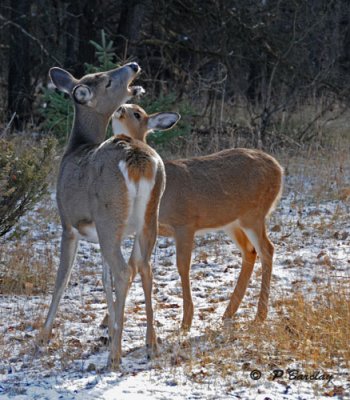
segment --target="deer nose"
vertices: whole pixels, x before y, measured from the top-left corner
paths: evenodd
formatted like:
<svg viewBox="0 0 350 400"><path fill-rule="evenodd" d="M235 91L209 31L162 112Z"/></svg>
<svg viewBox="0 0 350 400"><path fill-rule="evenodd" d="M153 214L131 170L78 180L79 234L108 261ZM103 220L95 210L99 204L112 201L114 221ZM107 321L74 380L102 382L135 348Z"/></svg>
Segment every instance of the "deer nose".
<svg viewBox="0 0 350 400"><path fill-rule="evenodd" d="M134 62L128 64L131 69L136 73L140 71L140 68L138 64Z"/></svg>
<svg viewBox="0 0 350 400"><path fill-rule="evenodd" d="M125 112L125 108L122 106L120 106L114 114L115 119L116 118L120 118Z"/></svg>

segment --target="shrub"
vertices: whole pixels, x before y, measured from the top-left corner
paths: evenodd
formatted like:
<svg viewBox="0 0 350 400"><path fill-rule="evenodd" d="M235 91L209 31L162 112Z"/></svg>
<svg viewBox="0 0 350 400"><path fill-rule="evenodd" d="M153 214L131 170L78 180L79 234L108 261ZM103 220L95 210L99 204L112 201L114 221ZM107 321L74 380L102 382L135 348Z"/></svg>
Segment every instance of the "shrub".
<svg viewBox="0 0 350 400"><path fill-rule="evenodd" d="M116 68L118 65L116 61L116 57L115 52L114 43L112 40L108 40L105 33L103 29L101 31L101 43L98 43L92 40L88 41L95 49L95 55L99 63L97 67L91 64L85 63L86 73L93 73L105 71Z"/></svg>
<svg viewBox="0 0 350 400"><path fill-rule="evenodd" d="M55 145L55 140L50 138L41 141L39 146L27 143L20 146L16 140L0 140L0 236L4 235L11 230L21 216L33 207L37 201L39 201L46 192L47 188L47 177L51 169Z"/></svg>
<svg viewBox="0 0 350 400"><path fill-rule="evenodd" d="M73 106L67 95L57 91L45 88L43 91L43 105L41 109L41 113L44 117L44 121L43 126L44 130L55 135L61 145L65 144L70 133L73 121Z"/></svg>

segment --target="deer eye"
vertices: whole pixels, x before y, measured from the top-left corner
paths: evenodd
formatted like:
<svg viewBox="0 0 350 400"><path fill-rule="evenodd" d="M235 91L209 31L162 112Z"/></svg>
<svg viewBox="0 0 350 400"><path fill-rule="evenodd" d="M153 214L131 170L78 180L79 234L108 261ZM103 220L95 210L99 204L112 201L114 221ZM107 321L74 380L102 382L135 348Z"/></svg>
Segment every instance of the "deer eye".
<svg viewBox="0 0 350 400"><path fill-rule="evenodd" d="M106 87L107 88L111 86L112 80L110 79L107 84Z"/></svg>
<svg viewBox="0 0 350 400"><path fill-rule="evenodd" d="M133 113L133 114L136 119L139 120L140 120L141 116L140 113L136 112Z"/></svg>

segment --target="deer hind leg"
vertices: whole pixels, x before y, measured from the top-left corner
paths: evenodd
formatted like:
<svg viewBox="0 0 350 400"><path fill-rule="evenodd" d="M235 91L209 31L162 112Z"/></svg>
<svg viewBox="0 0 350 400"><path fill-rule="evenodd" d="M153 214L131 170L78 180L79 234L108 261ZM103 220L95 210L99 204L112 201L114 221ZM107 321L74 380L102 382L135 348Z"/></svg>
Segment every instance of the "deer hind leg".
<svg viewBox="0 0 350 400"><path fill-rule="evenodd" d="M115 304L114 306L113 283L113 278L108 264L103 258L103 284L106 295L107 301L107 312L104 317L101 323L100 327L105 328L109 326L110 320L109 316L114 314L114 310ZM136 275L138 268L136 264L128 262L131 269L131 273L130 286L134 279ZM115 325L113 321L111 321L111 326Z"/></svg>
<svg viewBox="0 0 350 400"><path fill-rule="evenodd" d="M103 286L105 291L107 304L107 308L108 312L105 316L101 326L108 327L109 334L111 333L115 324L115 315L114 311L115 305L113 290L114 286L113 279L110 267L106 260L102 256L103 272L102 278L103 282Z"/></svg>
<svg viewBox="0 0 350 400"><path fill-rule="evenodd" d="M113 227L108 228L108 224L104 223L102 232L96 224L99 238L102 256L104 261L103 274L103 282L106 293L109 316L108 322L110 347L110 354L108 363L111 369L117 369L119 365L121 356L121 344L124 319L125 304L127 295L133 276L132 271L125 261L121 251L121 241L117 238L121 237L120 232L116 231ZM101 233L106 231L106 234Z"/></svg>
<svg viewBox="0 0 350 400"><path fill-rule="evenodd" d="M68 283L77 251L78 243L78 239L76 233L72 230L64 230L62 234L60 256L60 262L57 273L53 295L47 317L43 327L39 335L38 340L39 344L45 344L49 339L52 329L54 320L57 313L58 306Z"/></svg>
<svg viewBox="0 0 350 400"><path fill-rule="evenodd" d="M176 228L175 231L176 253L177 267L181 278L183 301L183 312L182 329L187 330L191 328L194 312L194 308L192 296L191 291L190 276L191 256L192 252L194 235L194 231L186 227Z"/></svg>
<svg viewBox="0 0 350 400"><path fill-rule="evenodd" d="M152 293L153 277L152 268L150 262L152 252L156 241L158 222L158 212L161 193L161 187L157 177L149 198L144 213L144 220L143 225L137 233L135 239L134 247L130 259L129 264L136 265L139 272L140 272L145 299L147 321L146 344L148 355L150 357L157 352L157 342L153 319Z"/></svg>
<svg viewBox="0 0 350 400"><path fill-rule="evenodd" d="M268 303L272 270L274 247L267 235L264 220L258 224L255 220L255 223L248 225L243 228L250 241L254 246L261 260L262 266L262 279L256 320L262 321L266 319L268 310Z"/></svg>
<svg viewBox="0 0 350 400"><path fill-rule="evenodd" d="M152 223L153 227L145 226L141 233L136 234L133 251L130 259L129 264L133 265L137 265L137 269L140 273L145 299L145 303L147 322L146 339L147 355L150 359L157 350L157 341L154 326L153 314L152 297L153 276L150 261L151 254L153 249L156 238L156 232L157 225Z"/></svg>
<svg viewBox="0 0 350 400"><path fill-rule="evenodd" d="M231 318L236 312L244 296L252 273L256 258L256 253L255 249L242 229L237 226L233 226L228 232L238 247L241 251L242 255L242 266L235 289L231 297L228 305L223 316L223 319Z"/></svg>

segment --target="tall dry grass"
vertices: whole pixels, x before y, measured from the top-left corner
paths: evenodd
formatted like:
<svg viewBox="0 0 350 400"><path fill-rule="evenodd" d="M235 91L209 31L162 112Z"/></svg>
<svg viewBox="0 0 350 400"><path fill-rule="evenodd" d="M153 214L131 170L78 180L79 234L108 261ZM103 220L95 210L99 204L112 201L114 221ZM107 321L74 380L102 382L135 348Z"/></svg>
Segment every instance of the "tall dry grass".
<svg viewBox="0 0 350 400"><path fill-rule="evenodd" d="M54 256L52 249L48 244L44 246L40 255L38 254L31 241L25 243L17 242L12 247L7 247L6 252L2 251L0 257L0 294L7 295L25 295L29 296L47 293L48 289L52 287L55 269Z"/></svg>
<svg viewBox="0 0 350 400"><path fill-rule="evenodd" d="M265 323L261 324L239 318L225 326L207 326L200 337L182 337L178 333L167 338L168 350L157 364L160 369L168 368L172 372L175 382L185 380L179 371L180 366L189 382L206 385L217 384L228 393L242 390L246 399L249 388L265 387L268 395L271 380L280 385L281 393L294 385L299 394L307 388L309 395L318 398L319 396L334 397L345 399L348 392L348 373L350 366L350 350L349 346L350 328L350 286L348 280L325 286L314 287L318 293L318 297L310 298L299 292L293 293L273 303L274 311ZM262 374L258 381L252 379L250 374L257 369ZM308 377L317 375L319 380L307 381ZM283 371L283 376L278 378L275 374L277 370ZM289 373L297 375L299 380L289 378ZM302 387L302 380L307 385Z"/></svg>

